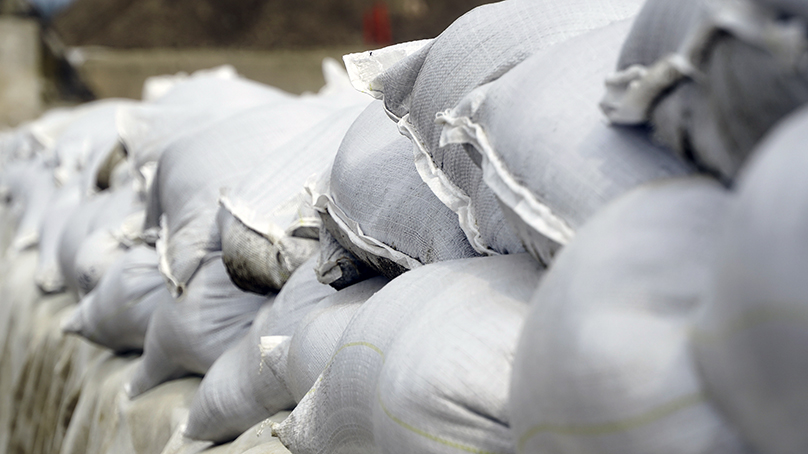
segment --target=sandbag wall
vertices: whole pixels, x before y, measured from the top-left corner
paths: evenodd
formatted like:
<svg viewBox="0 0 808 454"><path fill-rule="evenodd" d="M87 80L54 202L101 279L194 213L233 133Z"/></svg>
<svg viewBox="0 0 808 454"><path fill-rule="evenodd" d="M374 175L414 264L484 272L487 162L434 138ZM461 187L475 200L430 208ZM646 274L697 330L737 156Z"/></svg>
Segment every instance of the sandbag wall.
<svg viewBox="0 0 808 454"><path fill-rule="evenodd" d="M319 93L296 96L244 79L228 67L148 80L142 101L108 100L57 110L0 136L2 282L0 290L0 452L19 453L547 453L791 453L808 451L805 344L808 190L803 174L808 88L808 9L796 2L617 0L508 0L469 11L435 38L344 56L347 73L333 60L322 65L327 83Z"/></svg>

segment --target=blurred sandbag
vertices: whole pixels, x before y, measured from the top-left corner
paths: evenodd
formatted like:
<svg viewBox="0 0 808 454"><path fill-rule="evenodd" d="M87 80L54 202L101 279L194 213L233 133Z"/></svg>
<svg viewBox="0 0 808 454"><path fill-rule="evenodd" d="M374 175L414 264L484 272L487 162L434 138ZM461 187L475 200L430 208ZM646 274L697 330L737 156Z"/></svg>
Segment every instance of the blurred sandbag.
<svg viewBox="0 0 808 454"><path fill-rule="evenodd" d="M161 155L154 182L150 190L145 228L157 228L163 214L165 221L158 250L162 254L160 267L176 295L180 294L197 269L202 258L210 251L221 251L221 237L216 222L220 190L238 184L250 175L251 171L273 156L272 151L333 113L334 106L324 106L297 99L288 99L241 112L215 124L196 134L183 137L175 142Z"/></svg>
<svg viewBox="0 0 808 454"><path fill-rule="evenodd" d="M510 398L511 419L518 452L594 453L738 453L749 452L706 395L690 352L688 337L703 299L730 196L721 186L707 178L689 178L645 185L618 199L593 218L563 250L538 287L516 352Z"/></svg>
<svg viewBox="0 0 808 454"><path fill-rule="evenodd" d="M137 216L144 211L144 205L130 185L114 191L108 191L93 197L100 200L97 204L93 201L85 201L90 207L87 212L79 207L70 219L75 220L77 215L87 217L64 230L60 248L65 247L64 258L60 249L60 263L62 267L62 273L72 275L68 282L74 282L80 296L84 296L93 289L109 267L119 259L130 245L123 232L125 225L132 215ZM70 265L73 246L66 244L71 241L79 242ZM84 236L80 235L82 224L86 222ZM143 219L141 214L139 219Z"/></svg>
<svg viewBox="0 0 808 454"><path fill-rule="evenodd" d="M390 281L386 277L376 276L345 288L324 298L312 308L300 322L291 337L286 360L286 384L295 401L299 402L312 387L332 356L339 340L348 324L364 302Z"/></svg>
<svg viewBox="0 0 808 454"><path fill-rule="evenodd" d="M394 59L383 50L345 56L346 64L358 88L384 100L386 111L398 121L401 132L412 140L416 166L420 175L442 202L457 214L463 229L475 250L482 254L519 252L524 250L519 240L507 224L492 192L482 180L482 172L460 145L439 146L441 126L435 124L436 114L456 106L460 99L478 86L496 79L536 51L553 45L585 32L631 16L640 8L640 0L623 0L597 1L591 0L557 1L510 0L477 7L457 20L435 39L424 44L421 49L394 63L386 60Z"/></svg>
<svg viewBox="0 0 808 454"><path fill-rule="evenodd" d="M441 143L470 144L481 157L483 178L501 203L503 212L530 253L545 263L550 263L556 250L571 241L578 229L606 203L633 187L652 180L686 174L688 167L662 148L651 143L644 130L636 128L611 128L605 122L597 104L602 92L601 79L613 66L622 43L631 26L631 20L623 20L536 53L495 81L477 88L459 102L458 106L439 115L438 121L444 124Z"/></svg>
<svg viewBox="0 0 808 454"><path fill-rule="evenodd" d="M808 437L802 427L808 415L808 361L803 353L808 337L805 320L808 313L808 286L804 277L808 266L808 246L805 235L808 224L808 184L802 172L808 162L805 146L808 110L802 109L787 118L763 139L737 180L737 197L730 207L721 237L716 264L708 301L692 341L699 368L710 395L756 449L763 453L792 453L808 449Z"/></svg>
<svg viewBox="0 0 808 454"><path fill-rule="evenodd" d="M279 411L291 408L295 402L286 384L286 360L290 337L301 320L324 298L335 293L334 289L317 281L313 268L317 257L312 257L297 269L287 283L272 301L267 301L255 317L248 333L231 348L220 356L207 372L191 407L186 434L189 438L219 442L232 440L253 425Z"/></svg>
<svg viewBox="0 0 808 454"><path fill-rule="evenodd" d="M118 352L139 351L143 349L147 327L152 313L161 305L173 304L173 300L158 269L158 256L155 250L149 246L139 245L130 249L112 265L102 277L98 285L81 300L74 313L61 327L65 332L77 334L93 342Z"/></svg>
<svg viewBox="0 0 808 454"><path fill-rule="evenodd" d="M59 265L59 244L63 230L67 227L70 216L81 202L81 191L78 182L57 189L48 202L48 209L40 225L39 238L39 254L36 272L34 278L37 285L43 293L55 293L63 291L66 287L64 276Z"/></svg>
<svg viewBox="0 0 808 454"><path fill-rule="evenodd" d="M87 104L83 106L74 119L59 136L54 147L54 176L59 185L66 184L73 179L80 179L82 187L83 195L97 192L96 177L99 169L118 142L118 136L115 124L115 114L119 107L135 105L136 101L119 99L107 99Z"/></svg>
<svg viewBox="0 0 808 454"><path fill-rule="evenodd" d="M0 193L2 193L14 231L9 247L11 251L16 252L38 245L40 226L50 207L49 202L56 189L51 170L40 157L30 160L14 162L4 167L0 176Z"/></svg>
<svg viewBox="0 0 808 454"><path fill-rule="evenodd" d="M259 308L275 295L268 297L243 292L231 283L221 260L221 253L211 253L203 258L202 264L188 284L186 292L168 304L161 304L152 314L146 333L143 358L126 387L129 396L133 398L166 381L192 374L205 374L216 359L246 335Z"/></svg>
<svg viewBox="0 0 808 454"><path fill-rule="evenodd" d="M362 102L337 110L287 142L265 153L268 158L254 168L239 183L224 191L219 201L221 208L217 218L222 243L223 259L233 281L242 289L259 293L266 293L280 289L295 269L317 251L320 219L311 206L311 198L303 189L303 185L311 175L324 170L328 162L333 161L340 143L347 130L368 102L363 98Z"/></svg>
<svg viewBox="0 0 808 454"><path fill-rule="evenodd" d="M120 106L116 112L116 131L128 157L133 162L135 174L143 191L150 185L158 159L168 145L186 135L198 134L219 121L241 111L260 105L269 104L291 99L291 95L271 87L239 77L232 71L211 71L198 71L184 80L178 81L160 96L146 102Z"/></svg>
<svg viewBox="0 0 808 454"><path fill-rule="evenodd" d="M289 452L272 433L270 429L271 424L283 421L288 415L289 411L281 411L256 424L241 434L233 441L229 443L218 444L208 441L193 440L184 435L184 424L177 429L163 450L161 454L242 454L246 453L259 454L289 454Z"/></svg>
<svg viewBox="0 0 808 454"><path fill-rule="evenodd" d="M644 6L626 43L617 66L617 73L606 79L609 90L603 102L604 110L614 124L651 123L658 139L681 156L728 181L732 180L755 145L768 130L787 114L808 101L807 63L804 56L807 44L805 21L808 11L795 3L758 0L720 1L690 0L674 4L661 0L651 0Z"/></svg>
<svg viewBox="0 0 808 454"><path fill-rule="evenodd" d="M345 330L327 366L318 380L285 421L272 429L286 446L294 453L333 452L402 452L510 452L514 450L510 434L507 400L512 358L529 299L540 276L540 265L526 253L506 256L469 258L426 265L398 276L362 305Z"/></svg>
<svg viewBox="0 0 808 454"><path fill-rule="evenodd" d="M391 278L424 264L478 255L469 243L454 212L441 203L419 176L412 161L410 141L400 134L384 112L383 104L379 101L369 105L345 134L331 169L315 183L308 186L315 208L321 213L326 228L341 245L376 271Z"/></svg>

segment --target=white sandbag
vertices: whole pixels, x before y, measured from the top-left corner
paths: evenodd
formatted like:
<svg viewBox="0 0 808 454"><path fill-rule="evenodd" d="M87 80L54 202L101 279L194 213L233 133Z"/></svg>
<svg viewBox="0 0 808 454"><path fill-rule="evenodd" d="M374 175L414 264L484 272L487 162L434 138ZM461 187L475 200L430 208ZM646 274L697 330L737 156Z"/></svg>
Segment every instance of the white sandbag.
<svg viewBox="0 0 808 454"><path fill-rule="evenodd" d="M348 324L364 302L390 281L386 277L376 276L345 288L325 298L312 308L300 322L291 337L286 360L286 386L296 402L299 402L312 387L332 356L339 340Z"/></svg>
<svg viewBox="0 0 808 454"><path fill-rule="evenodd" d="M218 224L222 239L223 260L233 281L242 289L262 293L280 289L295 269L316 252L320 219L311 206L311 197L303 190L303 185L312 174L323 171L328 162L332 162L343 137L350 126L368 102L364 98L361 102L336 111L282 145L265 153L271 157L254 168L242 181L223 193L219 202L225 212L218 215Z"/></svg>
<svg viewBox="0 0 808 454"><path fill-rule="evenodd" d="M198 267L201 259L210 251L221 250L221 238L216 223L217 203L221 188L231 187L247 178L251 171L266 160L271 160L275 149L330 115L334 109L292 99L247 110L210 126L198 134L186 136L175 142L162 154L148 201L146 228L156 228L161 215L166 214L165 235L161 239L161 269L177 295L181 292Z"/></svg>
<svg viewBox="0 0 808 454"><path fill-rule="evenodd" d="M367 301L355 315L341 337L329 363L313 387L284 422L272 429L290 451L301 454L318 452L341 453L387 452L392 453L431 452L512 452L514 448L510 435L507 400L512 358L529 299L540 276L539 264L526 253L506 256L472 258L429 264L406 273L393 280Z"/></svg>
<svg viewBox="0 0 808 454"><path fill-rule="evenodd" d="M48 202L48 211L40 224L39 239L39 254L37 268L34 277L36 284L43 293L56 293L65 290L65 279L59 266L59 244L62 232L67 226L71 214L79 205L81 201L81 192L79 184L75 183L57 189Z"/></svg>
<svg viewBox="0 0 808 454"><path fill-rule="evenodd" d="M539 260L550 264L555 250L571 241L578 229L606 203L633 187L652 180L686 174L689 169L666 150L651 143L644 131L633 128L612 128L606 124L597 104L602 92L601 81L616 61L619 48L630 28L631 20L623 20L536 53L497 80L474 90L453 109L439 115L439 122L444 124L441 143L471 144L481 155L483 178L502 204L504 212L528 250Z"/></svg>
<svg viewBox="0 0 808 454"><path fill-rule="evenodd" d="M161 305L173 304L173 300L158 269L158 257L153 248L144 245L140 245L130 249L108 269L97 286L82 299L72 316L61 326L65 332L77 334L93 342L119 352L138 351L143 349L147 326L152 313Z"/></svg>
<svg viewBox="0 0 808 454"><path fill-rule="evenodd" d="M166 381L191 374L204 374L218 357L246 334L259 308L275 295L268 297L242 292L231 283L221 260L221 253L210 253L203 260L202 265L181 296L168 304L160 304L150 319L146 334L143 358L126 387L128 395L133 398Z"/></svg>
<svg viewBox="0 0 808 454"><path fill-rule="evenodd" d="M156 163L167 146L181 137L204 131L211 125L238 112L260 105L291 99L291 95L274 88L227 73L214 72L197 72L188 78L175 84L163 95L152 101L122 106L116 111L116 128L119 138L135 168L135 175L144 191L150 185Z"/></svg>
<svg viewBox="0 0 808 454"><path fill-rule="evenodd" d="M700 371L709 391L730 420L734 422L759 452L780 454L808 450L808 437L803 429L808 413L808 361L803 353L808 337L805 321L808 310L808 290L804 272L808 269L805 229L808 224L807 198L808 188L802 171L808 163L805 147L808 110L802 109L789 117L762 141L737 181L737 197L730 208L722 235L708 302L693 338L693 344Z"/></svg>
<svg viewBox="0 0 808 454"><path fill-rule="evenodd" d="M400 131L412 139L417 169L423 179L444 204L457 213L460 223L474 248L481 253L509 253L523 250L518 239L507 225L492 192L482 180L481 171L460 145L439 146L441 127L435 124L435 114L455 106L460 99L478 86L496 79L537 50L548 47L585 32L633 15L642 3L638 0L572 0L509 0L476 8L454 22L442 34L396 64L379 64L377 74L367 70L363 82L378 97L383 97L387 111L398 120ZM351 73L354 60L373 60L372 53L346 57L346 63Z"/></svg>
<svg viewBox="0 0 808 454"><path fill-rule="evenodd" d="M94 196L85 198L72 210L60 235L58 249L58 260L60 272L64 278L65 286L72 291L78 293L79 288L75 272L75 259L84 240L91 231L92 222L95 216L104 206L107 201L112 197L112 193L105 191Z"/></svg>
<svg viewBox="0 0 808 454"><path fill-rule="evenodd" d="M85 237L80 240L80 244L76 251L72 266L64 273L72 273L79 295L83 296L90 292L97 284L108 268L122 256L130 245L126 240L123 233L124 226L131 214L143 212L143 205L131 186L111 192L108 197L104 198L95 211L89 215Z"/></svg>
<svg viewBox="0 0 808 454"><path fill-rule="evenodd" d="M424 264L478 255L467 240L454 212L441 203L419 176L409 153L411 142L400 134L384 112L383 104L379 101L368 106L346 133L330 171L315 184L309 185L315 208L322 213L326 228L342 246L379 272L391 278Z"/></svg>
<svg viewBox="0 0 808 454"><path fill-rule="evenodd" d="M0 178L1 190L5 198L4 202L9 210L10 220L14 226L14 233L9 247L13 252L18 252L30 247L36 246L39 242L39 230L43 220L49 208L49 201L56 189L51 171L41 159L37 158L32 160L15 162L5 167Z"/></svg>
<svg viewBox="0 0 808 454"><path fill-rule="evenodd" d="M72 179L76 178L80 179L84 193L88 194L96 192L95 179L98 169L118 142L117 132L115 126L115 113L118 108L123 106L134 105L136 101L119 99L108 99L94 102L83 107L76 117L65 129L60 135L54 147L55 163L54 175L58 184L65 184Z"/></svg>
<svg viewBox="0 0 808 454"><path fill-rule="evenodd" d="M664 453L689 454L750 452L709 400L691 357L688 338L698 311L703 304L715 250L730 197L716 182L701 177L663 182L638 188L615 201L593 218L563 250L538 287L516 351L510 398L511 421L518 452L592 453L597 454Z"/></svg>
<svg viewBox="0 0 808 454"><path fill-rule="evenodd" d="M779 2L762 0L722 1L690 0L674 4L664 1L654 0L647 3L625 45L616 73L608 78L609 91L603 102L604 110L614 123L625 124L652 123L659 140L699 166L727 180L733 178L759 139L781 118L808 101L808 85L803 74L808 68L803 56L807 44L804 7L794 7L794 2Z"/></svg>
<svg viewBox="0 0 808 454"><path fill-rule="evenodd" d="M317 281L313 267L317 257L312 257L299 267L273 300L267 302L257 314L249 331L239 342L219 357L206 374L192 404L185 434L189 438L220 442L232 440L253 425L279 411L291 408L295 402L286 385L286 360L289 344L289 338L302 318L324 298L335 293L334 289Z"/></svg>

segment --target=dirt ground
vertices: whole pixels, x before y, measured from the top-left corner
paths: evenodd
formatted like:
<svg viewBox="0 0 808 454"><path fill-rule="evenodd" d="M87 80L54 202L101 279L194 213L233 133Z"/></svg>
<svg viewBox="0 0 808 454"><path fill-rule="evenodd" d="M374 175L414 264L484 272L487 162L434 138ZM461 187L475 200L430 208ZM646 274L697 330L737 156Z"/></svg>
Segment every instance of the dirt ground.
<svg viewBox="0 0 808 454"><path fill-rule="evenodd" d="M458 17L472 8L490 1L480 0L123 0L76 0L73 5L53 19L52 25L68 46L96 45L117 48L195 48L206 47L262 50L316 48L339 46L358 46L363 44L363 18L374 4L384 3L388 13L393 42L400 42L436 36Z"/></svg>

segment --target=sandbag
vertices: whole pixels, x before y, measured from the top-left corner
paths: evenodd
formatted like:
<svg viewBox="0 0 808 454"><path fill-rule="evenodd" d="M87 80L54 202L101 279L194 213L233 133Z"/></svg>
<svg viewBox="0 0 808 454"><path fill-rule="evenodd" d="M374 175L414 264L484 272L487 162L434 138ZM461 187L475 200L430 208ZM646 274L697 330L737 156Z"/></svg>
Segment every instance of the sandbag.
<svg viewBox="0 0 808 454"><path fill-rule="evenodd" d="M82 299L73 314L62 326L63 331L79 335L93 342L119 352L139 351L143 349L147 326L152 314L159 306L172 304L173 300L158 269L158 256L155 250L143 244L130 249L108 269L97 286Z"/></svg>
<svg viewBox="0 0 808 454"><path fill-rule="evenodd" d="M606 125L597 104L602 92L601 79L614 64L620 46L631 26L631 20L623 20L538 52L495 81L475 89L454 108L439 115L438 121L444 124L441 143L470 144L481 155L483 178L503 206L503 211L526 247L539 261L550 263L557 248L570 242L579 228L606 203L633 187L652 180L686 174L690 169L666 150L653 144L642 130L627 127L613 128Z"/></svg>
<svg viewBox="0 0 808 454"><path fill-rule="evenodd" d="M694 367L688 339L698 311L702 305L715 249L730 197L717 183L706 178L689 178L643 186L618 199L593 218L561 252L534 294L514 361L510 398L511 421L518 452L597 453L751 453L711 402Z"/></svg>
<svg viewBox="0 0 808 454"><path fill-rule="evenodd" d="M506 256L469 258L425 265L395 278L361 306L343 333L327 366L313 387L284 422L272 428L282 442L294 453L431 452L513 452L507 403L512 358L529 299L540 276L539 264L526 253Z"/></svg>
<svg viewBox="0 0 808 454"><path fill-rule="evenodd" d="M330 172L314 185L309 187L316 209L320 211L327 229L342 246L380 273L392 278L406 271L424 264L478 255L468 241L454 213L437 198L420 178L409 154L411 143L397 131L384 112L382 102L378 101L368 106L345 134Z"/></svg>
<svg viewBox="0 0 808 454"><path fill-rule="evenodd" d="M37 285L43 293L58 293L65 289L65 278L59 266L59 244L62 232L67 226L71 214L79 205L81 201L81 193L80 186L76 183L57 189L48 202L48 211L45 215L40 225L39 238L39 253L36 272L34 278Z"/></svg>
<svg viewBox="0 0 808 454"><path fill-rule="evenodd" d="M334 293L334 289L317 281L313 267L317 257L312 257L299 267L273 301L268 301L257 314L249 331L237 344L220 356L206 374L192 404L185 434L190 438L220 442L232 440L253 425L279 411L291 408L295 402L286 385L286 358L289 346L289 339L301 319L324 298Z"/></svg>
<svg viewBox="0 0 808 454"><path fill-rule="evenodd" d="M271 159L266 159L246 176L243 181L224 192L219 200L221 207L217 220L222 239L223 260L233 281L242 289L259 293L279 290L294 270L317 251L320 220L311 206L311 197L303 190L303 185L312 174L323 171L327 163L332 161L346 131L368 102L363 98L362 102L337 110L287 142L267 152Z"/></svg>
<svg viewBox="0 0 808 454"><path fill-rule="evenodd" d="M537 50L548 47L590 30L633 15L642 3L637 0L612 0L607 2L591 0L562 1L509 0L476 8L458 19L439 36L397 63L385 62L385 51L377 51L346 57L349 74L353 73L356 86L384 99L386 111L398 121L400 130L412 140L416 166L422 178L442 201L457 214L464 231L476 251L483 254L519 252L523 250L519 240L507 225L493 194L482 180L482 172L459 144L441 147L439 143L441 127L435 124L435 114L455 106L460 99L478 86L496 79Z"/></svg>
<svg viewBox="0 0 808 454"><path fill-rule="evenodd" d="M166 381L191 374L204 374L218 357L246 334L259 308L275 295L268 297L242 292L231 283L221 260L221 253L210 253L203 260L202 265L182 295L168 304L161 304L153 313L146 332L143 360L138 366L126 387L128 395L133 398Z"/></svg>
<svg viewBox="0 0 808 454"><path fill-rule="evenodd" d="M291 99L247 110L223 120L196 134L183 137L172 144L161 156L147 204L146 228L158 227L161 215L165 215L165 235L161 237L162 245L157 244L161 257L160 268L176 294L180 294L199 266L200 261L208 252L221 250L221 236L216 224L217 203L221 189L237 184L247 177L251 171L273 155L273 150L327 117L333 112L332 108Z"/></svg>
<svg viewBox="0 0 808 454"><path fill-rule="evenodd" d="M260 105L291 99L291 95L271 87L239 77L230 71L205 71L196 73L184 80L178 81L164 93L152 101L122 106L117 109L115 123L118 136L135 168L135 175L143 192L150 185L157 161L167 146L181 137L204 131L210 126L238 112Z"/></svg>
<svg viewBox="0 0 808 454"><path fill-rule="evenodd" d="M1 190L5 198L4 202L8 207L11 221L14 226L14 233L9 246L10 250L17 252L38 245L40 226L49 209L49 201L56 190L51 171L42 159L37 158L31 160L12 163L4 168L0 180Z"/></svg>
<svg viewBox="0 0 808 454"><path fill-rule="evenodd" d="M638 17L633 30L626 42L615 74L606 79L609 90L603 101L604 110L614 124L651 123L658 139L681 156L728 182L732 180L755 145L767 131L784 116L808 101L808 79L805 75L808 64L803 57L806 44L805 27L806 9L789 1L750 0L713 2L702 0L691 0L675 3L653 0L647 3Z"/></svg>
<svg viewBox="0 0 808 454"><path fill-rule="evenodd" d="M298 324L290 339L286 361L286 386L296 402L299 402L312 387L332 356L342 333L364 302L390 281L382 276L376 276L345 288L324 298L312 308Z"/></svg>
<svg viewBox="0 0 808 454"><path fill-rule="evenodd" d="M808 450L808 438L801 424L808 415L808 398L805 392L808 361L803 353L808 335L805 322L808 311L808 289L804 274L808 268L805 230L808 225L807 197L808 187L802 171L808 163L805 146L808 111L803 108L786 119L763 140L737 180L737 196L729 210L718 248L717 258L705 308L693 337L693 346L700 371L708 389L726 415L759 452L782 454Z"/></svg>

